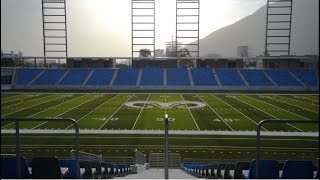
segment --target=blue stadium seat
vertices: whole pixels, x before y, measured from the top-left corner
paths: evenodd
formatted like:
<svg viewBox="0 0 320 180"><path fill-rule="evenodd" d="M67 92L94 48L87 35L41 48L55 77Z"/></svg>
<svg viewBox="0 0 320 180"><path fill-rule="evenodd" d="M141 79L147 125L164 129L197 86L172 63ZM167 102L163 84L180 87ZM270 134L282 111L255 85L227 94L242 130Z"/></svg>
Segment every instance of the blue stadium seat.
<svg viewBox="0 0 320 180"><path fill-rule="evenodd" d="M139 72L139 69L137 68L119 68L117 75L113 84L114 85L124 85L135 86L136 84Z"/></svg>
<svg viewBox="0 0 320 180"><path fill-rule="evenodd" d="M291 72L300 80L305 84L308 86L317 86L317 75L315 69L292 69Z"/></svg>
<svg viewBox="0 0 320 180"><path fill-rule="evenodd" d="M151 86L149 85L162 86L163 84L163 68L143 68L142 71L142 75L140 85L143 86Z"/></svg>
<svg viewBox="0 0 320 180"><path fill-rule="evenodd" d="M79 162L80 168L84 168L85 170L85 172L82 176L82 178L89 179L93 179L93 176L92 169L91 165L89 161L81 161Z"/></svg>
<svg viewBox="0 0 320 180"><path fill-rule="evenodd" d="M192 71L193 81L195 86L216 86L218 85L216 80L214 76L211 68L193 68Z"/></svg>
<svg viewBox="0 0 320 180"><path fill-rule="evenodd" d="M66 71L66 69L47 69L31 84L34 85L53 85L57 83L64 74Z"/></svg>
<svg viewBox="0 0 320 180"><path fill-rule="evenodd" d="M279 178L279 166L277 161L275 160L260 160L260 164L259 178L266 179L275 179ZM251 179L256 179L256 160L253 160L250 165L248 177L245 177Z"/></svg>
<svg viewBox="0 0 320 180"><path fill-rule="evenodd" d="M32 178L35 179L61 179L62 177L62 175L59 162L57 158L53 157L36 157L32 159Z"/></svg>
<svg viewBox="0 0 320 180"><path fill-rule="evenodd" d="M284 165L281 178L288 179L312 179L313 177L313 166L312 161L287 160Z"/></svg>
<svg viewBox="0 0 320 180"><path fill-rule="evenodd" d="M167 85L172 86L190 86L190 82L188 74L188 72L187 68L167 68Z"/></svg>
<svg viewBox="0 0 320 180"><path fill-rule="evenodd" d="M18 179L17 173L16 170L16 158L15 156L11 156L5 157L1 156L1 179ZM24 157L20 157L21 169L20 168L21 174L21 178L23 179L27 179L31 177L30 173L28 169L28 165L26 160Z"/></svg>
<svg viewBox="0 0 320 180"><path fill-rule="evenodd" d="M76 167L76 160L74 159L59 159L59 163L61 167L67 167L68 169L68 170L67 174L62 178L67 179L77 179L81 178L80 170L80 166L79 165L79 169L78 169L80 177L76 175L77 168Z"/></svg>
<svg viewBox="0 0 320 180"><path fill-rule="evenodd" d="M109 84L113 77L115 69L110 69L104 68L106 69L94 69L94 70L91 76L87 82L86 85L104 86L110 85Z"/></svg>
<svg viewBox="0 0 320 180"><path fill-rule="evenodd" d="M17 73L17 77L16 84L19 85L28 85L39 73L43 71L43 69L18 69Z"/></svg>
<svg viewBox="0 0 320 180"><path fill-rule="evenodd" d="M237 69L227 69L217 68L215 70L217 74L222 86L245 86L245 85L238 72L237 73Z"/></svg>
<svg viewBox="0 0 320 180"><path fill-rule="evenodd" d="M274 86L272 82L268 79L262 71L263 70L253 69L241 69L240 71L241 73L244 77L250 86Z"/></svg>
<svg viewBox="0 0 320 180"><path fill-rule="evenodd" d="M266 69L265 71L274 82L279 86L302 86L302 84L295 79L289 72L287 69Z"/></svg>
<svg viewBox="0 0 320 180"><path fill-rule="evenodd" d="M70 70L67 74L59 84L60 85L82 85L82 84L87 77L90 71L90 69L84 69L81 68L77 69L70 69Z"/></svg>

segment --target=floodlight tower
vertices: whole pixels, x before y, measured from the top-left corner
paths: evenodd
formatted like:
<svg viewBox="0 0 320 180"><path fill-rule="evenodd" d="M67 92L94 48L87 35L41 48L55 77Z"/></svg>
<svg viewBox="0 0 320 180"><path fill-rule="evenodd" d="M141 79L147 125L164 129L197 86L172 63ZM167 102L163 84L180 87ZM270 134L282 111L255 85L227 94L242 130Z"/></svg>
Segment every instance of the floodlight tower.
<svg viewBox="0 0 320 180"><path fill-rule="evenodd" d="M292 12L293 0L267 0L266 32L265 37L265 56L274 55L290 55L290 42L291 34L292 16Z"/></svg>
<svg viewBox="0 0 320 180"><path fill-rule="evenodd" d="M200 18L199 20L200 4L200 0L176 0L176 41L177 45L176 47L177 57L178 55L178 42L182 41L181 46L187 45L193 49L189 49L190 54L196 54L196 57L199 57L199 26ZM193 40L193 43L185 43L186 40Z"/></svg>
<svg viewBox="0 0 320 180"><path fill-rule="evenodd" d="M43 33L43 39L44 57L68 57L67 38L67 30L66 7L66 0L42 0L42 11ZM46 59L44 59L44 64L46 64Z"/></svg>
<svg viewBox="0 0 320 180"><path fill-rule="evenodd" d="M149 49L151 53L155 56L155 4L155 0L131 0L131 22L132 22L131 26L132 32L131 31L132 43L132 57L135 57L134 56L139 53L140 49Z"/></svg>

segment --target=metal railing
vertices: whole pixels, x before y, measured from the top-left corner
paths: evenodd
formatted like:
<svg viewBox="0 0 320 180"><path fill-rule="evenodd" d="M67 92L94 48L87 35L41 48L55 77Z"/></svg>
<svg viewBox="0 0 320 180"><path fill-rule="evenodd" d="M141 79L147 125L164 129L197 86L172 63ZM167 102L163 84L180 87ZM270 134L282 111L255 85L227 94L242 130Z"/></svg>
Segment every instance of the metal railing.
<svg viewBox="0 0 320 180"><path fill-rule="evenodd" d="M75 151L76 167L77 169L81 168L79 166L79 129L77 121L73 120L75 119L67 118L47 119L27 118L1 118L1 122L8 121L15 122L16 140L16 170L18 179L22 178L21 177L21 171L20 166L21 168L20 155L21 155L20 150L20 133L19 129L20 121L24 122L29 121L41 121L39 122L45 121L49 121L69 122L73 123L73 124L75 128ZM79 177L80 177L79 171L76 171L76 176Z"/></svg>
<svg viewBox="0 0 320 180"><path fill-rule="evenodd" d="M138 150L136 148L135 151L135 164L140 164L144 165L146 162L146 154L144 154Z"/></svg>
<svg viewBox="0 0 320 180"><path fill-rule="evenodd" d="M102 162L102 155L98 155L85 152L81 151L79 151L79 160L83 160L87 161L85 160L92 161L97 161ZM76 154L76 151L75 150L71 150L70 152L70 156L74 158Z"/></svg>
<svg viewBox="0 0 320 180"><path fill-rule="evenodd" d="M275 124L286 123L290 123L299 124L297 123L305 124L309 124L313 123L314 124L318 123L319 125L319 121L313 120L285 120L267 119L269 120L264 120L260 121L257 127L256 145L256 177L258 180L260 173L260 161L259 163L260 157L260 144L261 134L260 134L262 126L265 124ZM319 137L318 135L318 139L319 141Z"/></svg>

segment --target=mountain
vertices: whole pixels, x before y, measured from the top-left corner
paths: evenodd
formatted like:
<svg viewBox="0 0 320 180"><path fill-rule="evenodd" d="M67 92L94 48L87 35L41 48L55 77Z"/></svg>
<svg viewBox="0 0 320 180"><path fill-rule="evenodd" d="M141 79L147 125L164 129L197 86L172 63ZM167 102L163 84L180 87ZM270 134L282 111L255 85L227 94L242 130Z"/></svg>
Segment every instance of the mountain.
<svg viewBox="0 0 320 180"><path fill-rule="evenodd" d="M204 38L200 40L200 56L207 56L211 54L218 54L224 57L237 57L237 47L241 45L247 45L248 47L249 56L256 56L264 53L266 17L266 5L265 5L252 14L240 20L233 24L220 29L213 32ZM293 3L292 28L291 37L291 55L307 55L314 54L319 55L319 0L294 0Z"/></svg>

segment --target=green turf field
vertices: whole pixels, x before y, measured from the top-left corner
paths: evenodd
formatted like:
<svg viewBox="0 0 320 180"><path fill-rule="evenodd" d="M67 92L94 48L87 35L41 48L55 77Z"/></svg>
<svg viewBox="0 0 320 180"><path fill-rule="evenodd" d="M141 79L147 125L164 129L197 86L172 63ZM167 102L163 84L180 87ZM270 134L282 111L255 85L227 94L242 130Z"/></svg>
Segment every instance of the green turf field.
<svg viewBox="0 0 320 180"><path fill-rule="evenodd" d="M169 114L169 129L184 131L254 131L260 120L268 119L319 120L319 95L293 94L208 94L181 94L177 93L167 94L74 94L27 94L12 94L1 97L1 117L53 118L73 118L78 122L80 129L93 130L91 134L81 135L81 150L106 155L130 155L134 149L141 149L143 153L158 152L163 152L163 142L162 135L139 135L129 134L116 135L94 134L98 130L164 130L164 113ZM236 136L193 135L170 135L170 151L181 153L183 157L220 158L254 158L255 150L255 137ZM318 139L311 137L268 137L263 140L264 153L266 157L292 158L311 157L318 157ZM22 135L22 151L26 153L49 153L61 156L67 156L70 149L72 149L72 135ZM319 132L319 125L293 124L266 125L263 131ZM21 122L20 129L73 129L71 125L67 123L39 122ZM14 153L14 136L2 133L1 153ZM0 125L2 130L14 128L14 123L5 122Z"/></svg>

